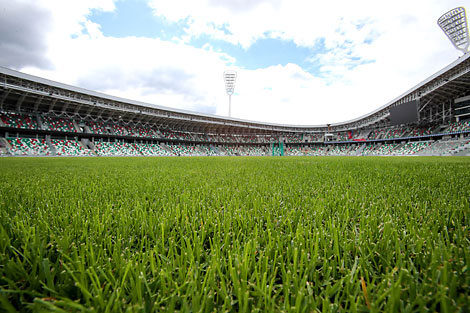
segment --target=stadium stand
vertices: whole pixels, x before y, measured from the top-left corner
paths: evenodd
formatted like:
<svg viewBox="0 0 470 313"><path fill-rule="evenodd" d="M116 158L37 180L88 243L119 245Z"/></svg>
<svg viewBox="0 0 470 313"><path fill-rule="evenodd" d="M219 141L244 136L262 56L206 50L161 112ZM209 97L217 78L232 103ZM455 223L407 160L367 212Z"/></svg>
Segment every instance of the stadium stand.
<svg viewBox="0 0 470 313"><path fill-rule="evenodd" d="M45 139L29 138L22 138L16 137L18 138L7 138L8 142L11 147L9 152L13 155L22 156L44 156L51 155L51 150L47 144Z"/></svg>
<svg viewBox="0 0 470 313"><path fill-rule="evenodd" d="M425 156L433 156L451 155L460 148L470 143L470 139L453 139L449 140L442 140L433 142L427 147L418 152L417 154Z"/></svg>
<svg viewBox="0 0 470 313"><path fill-rule="evenodd" d="M336 156L437 155L470 155L470 121L465 111L453 104L468 101L470 97L470 54L466 54L453 63L425 80L403 95L372 112L361 117L342 123L308 126L299 126L254 122L196 113L155 106L97 93L51 81L0 67L0 155L15 156L19 155L46 156L266 156L282 155L289 156ZM418 100L418 119L408 124L392 122L391 109L411 100Z"/></svg>
<svg viewBox="0 0 470 313"><path fill-rule="evenodd" d="M393 151L399 146L399 144L393 143L389 144L383 144L376 148L372 154L375 155L392 155Z"/></svg>
<svg viewBox="0 0 470 313"><path fill-rule="evenodd" d="M470 120L463 120L465 121L460 121L452 123L444 132L445 133L457 133L466 131L470 131Z"/></svg>
<svg viewBox="0 0 470 313"><path fill-rule="evenodd" d="M117 124L112 124L111 128L114 135L123 136L127 136L129 134L127 130L122 126Z"/></svg>
<svg viewBox="0 0 470 313"><path fill-rule="evenodd" d="M399 128L387 129L384 135L383 136L384 139L388 139L399 138L404 137L410 131L405 127L401 127Z"/></svg>
<svg viewBox="0 0 470 313"><path fill-rule="evenodd" d="M94 154L91 149L86 149L80 142L76 140L64 139L51 139L51 142L55 150L55 155L60 156L93 156Z"/></svg>
<svg viewBox="0 0 470 313"><path fill-rule="evenodd" d="M309 143L312 142L323 142L323 134L309 133L305 134L304 135L304 141Z"/></svg>
<svg viewBox="0 0 470 313"><path fill-rule="evenodd" d="M381 139L384 134L385 134L386 130L384 129L375 129L370 132L368 136L368 139L372 140Z"/></svg>
<svg viewBox="0 0 470 313"><path fill-rule="evenodd" d="M143 126L124 126L125 130L127 131L127 135L130 136L142 138L158 138L158 137L157 133L152 130L151 128Z"/></svg>
<svg viewBox="0 0 470 313"><path fill-rule="evenodd" d="M7 112L1 112L0 114L0 118L3 124L2 126L14 128L25 129L35 130L39 128L38 125L37 118L34 116L26 114Z"/></svg>
<svg viewBox="0 0 470 313"><path fill-rule="evenodd" d="M300 156L304 155L304 153L300 147L296 146L292 147L287 147L286 150L286 155L291 156Z"/></svg>
<svg viewBox="0 0 470 313"><path fill-rule="evenodd" d="M302 136L300 135L285 135L285 142L288 143L301 143L302 141Z"/></svg>
<svg viewBox="0 0 470 313"><path fill-rule="evenodd" d="M73 121L69 119L66 119L58 117L49 116L43 115L45 116L41 116L41 122L44 130L47 130L63 132L76 132L76 130L73 124Z"/></svg>
<svg viewBox="0 0 470 313"><path fill-rule="evenodd" d="M324 145L315 145L313 146L308 146L303 148L303 155L308 156L322 156L326 155L328 147Z"/></svg>
<svg viewBox="0 0 470 313"><path fill-rule="evenodd" d="M96 150L95 151L98 155L103 156L138 156L143 155L138 151L129 143L116 141L114 142L104 142L100 141L95 143Z"/></svg>
<svg viewBox="0 0 470 313"><path fill-rule="evenodd" d="M350 148L352 148L352 146L350 147L346 145L332 145L326 154L332 156L343 156L350 155Z"/></svg>
<svg viewBox="0 0 470 313"><path fill-rule="evenodd" d="M153 129L149 127L124 126L117 124L112 124L107 128L103 122L88 122L89 129L93 134L125 136L135 137L141 140L152 139L168 139L168 145L144 142L138 143L133 142L98 140L92 149L85 148L81 142L65 138L51 139L48 146L47 136L39 141L26 137L7 138L11 148L3 147L1 155L46 155L69 156L183 156L244 155L250 156L273 155L282 155L283 153L279 147L271 148L272 143L281 140L286 141L284 155L289 156L312 155L330 155L334 156L355 155L412 155L424 150L422 155L448 155L453 148L452 141L437 138L433 140L414 142L407 142L407 140L432 134L434 127L399 127L357 131L357 136L353 136L346 132L337 133L338 140L351 143L338 145L325 143L321 143L313 146L307 144L313 140L318 140L319 135L294 136L289 134L279 137L272 135L236 135L192 134L178 131ZM74 122L78 125L79 121L49 116L40 116L42 129L55 132L77 132ZM30 115L17 114L10 112L2 112L3 127L7 127L15 129L33 129L38 126ZM470 136L470 121L466 120L442 126L441 136L448 134L456 136ZM353 139L368 136L364 143L357 145ZM405 138L405 141L391 143L384 141ZM210 142L222 144L217 146L210 146ZM188 142L188 144L176 143L172 141Z"/></svg>
<svg viewBox="0 0 470 313"><path fill-rule="evenodd" d="M419 126L412 129L408 136L411 137L417 137L424 136L432 134L434 127L430 126L426 127L419 127Z"/></svg>
<svg viewBox="0 0 470 313"><path fill-rule="evenodd" d="M198 147L203 154L203 155L208 156L217 156L218 154L215 148L210 146L204 145L199 145Z"/></svg>
<svg viewBox="0 0 470 313"><path fill-rule="evenodd" d="M90 121L86 123L89 129L90 133L95 134L110 134L106 128L105 124L102 122L98 122Z"/></svg>
<svg viewBox="0 0 470 313"><path fill-rule="evenodd" d="M138 151L141 155L146 156L172 156L172 155L168 150L164 149L161 145L157 144L149 143L134 143L132 145L136 151Z"/></svg>
<svg viewBox="0 0 470 313"><path fill-rule="evenodd" d="M411 155L416 153L422 150L431 145L432 144L428 141L423 141L425 142L409 142L399 147L394 150L393 151L392 155Z"/></svg>

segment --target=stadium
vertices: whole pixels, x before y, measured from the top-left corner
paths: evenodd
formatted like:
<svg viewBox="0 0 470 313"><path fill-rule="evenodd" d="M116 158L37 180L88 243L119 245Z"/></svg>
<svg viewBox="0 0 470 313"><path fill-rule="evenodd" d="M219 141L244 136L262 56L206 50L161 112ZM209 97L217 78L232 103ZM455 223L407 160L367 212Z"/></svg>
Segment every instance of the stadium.
<svg viewBox="0 0 470 313"><path fill-rule="evenodd" d="M466 24L464 8L457 8L440 17L454 46L465 52L458 59L385 104L377 103L375 111L343 122L314 125L293 125L234 118L228 117L183 110L127 99L0 67L0 277L0 312L467 312L470 305L470 137L470 37L461 35ZM227 93L232 97L236 72L230 71Z"/></svg>
<svg viewBox="0 0 470 313"><path fill-rule="evenodd" d="M77 156L177 156L254 155L351 155L468 155L470 146L468 138L470 131L470 54L466 53L454 62L388 103L379 107L369 114L340 123L308 126L273 124L188 112L115 97L43 79L0 67L0 115L0 154L10 156L24 155Z"/></svg>

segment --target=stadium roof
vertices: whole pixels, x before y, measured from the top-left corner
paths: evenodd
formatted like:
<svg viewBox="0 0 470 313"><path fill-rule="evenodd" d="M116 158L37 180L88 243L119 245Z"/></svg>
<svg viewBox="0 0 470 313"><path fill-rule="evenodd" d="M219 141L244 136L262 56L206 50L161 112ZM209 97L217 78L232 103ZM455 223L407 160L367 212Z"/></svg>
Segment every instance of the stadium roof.
<svg viewBox="0 0 470 313"><path fill-rule="evenodd" d="M328 124L318 125L295 125L268 123L206 114L171 108L113 96L53 81L5 68L0 67L0 109L23 111L53 112L60 115L79 116L83 118L94 117L106 120L121 120L132 123L151 123L195 131L208 132L212 131L217 132L271 132L275 131L286 132L315 132L328 130ZM335 130L353 129L387 125L390 107L414 100L420 100L419 112L423 114L429 110L436 112L440 106L450 103L458 97L470 95L470 53L466 53L458 59L422 82L399 96L368 114L343 122L330 124L330 129ZM421 121L433 122L432 118Z"/></svg>

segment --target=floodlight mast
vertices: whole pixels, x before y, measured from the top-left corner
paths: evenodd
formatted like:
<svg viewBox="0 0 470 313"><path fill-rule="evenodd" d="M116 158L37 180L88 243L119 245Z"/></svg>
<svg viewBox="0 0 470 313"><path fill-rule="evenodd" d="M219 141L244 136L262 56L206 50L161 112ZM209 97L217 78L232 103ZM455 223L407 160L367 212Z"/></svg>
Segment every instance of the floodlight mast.
<svg viewBox="0 0 470 313"><path fill-rule="evenodd" d="M226 91L229 96L229 107L228 116L231 117L231 97L234 91L236 79L237 77L237 73L236 71L228 70L223 73L224 82L225 82Z"/></svg>
<svg viewBox="0 0 470 313"><path fill-rule="evenodd" d="M467 53L470 45L470 41L467 21L465 8L461 7L457 7L444 14L439 18L437 22L439 26L450 40L456 49L461 50L463 53Z"/></svg>

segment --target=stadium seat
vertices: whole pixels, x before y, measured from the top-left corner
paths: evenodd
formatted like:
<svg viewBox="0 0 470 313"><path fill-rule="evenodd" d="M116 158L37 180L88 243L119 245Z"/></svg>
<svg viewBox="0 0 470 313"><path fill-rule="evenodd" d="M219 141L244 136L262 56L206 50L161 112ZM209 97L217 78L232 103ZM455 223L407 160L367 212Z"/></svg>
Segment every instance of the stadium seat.
<svg viewBox="0 0 470 313"><path fill-rule="evenodd" d="M443 132L445 133L455 133L467 131L470 131L470 120L463 120L465 121L454 122Z"/></svg>
<svg viewBox="0 0 470 313"><path fill-rule="evenodd" d="M428 140L423 142L409 142L400 147L393 151L393 155L411 155L416 153L424 149L430 145L431 144Z"/></svg>
<svg viewBox="0 0 470 313"><path fill-rule="evenodd" d="M139 151L141 155L146 156L172 156L174 155L167 150L165 149L160 145L158 144L136 143L135 143L131 145L133 146L135 150Z"/></svg>
<svg viewBox="0 0 470 313"><path fill-rule="evenodd" d="M17 128L24 129L30 129L35 130L39 128L38 123L35 116L26 114L13 113L9 112L4 112L0 113L0 118L5 127Z"/></svg>
<svg viewBox="0 0 470 313"><path fill-rule="evenodd" d="M98 155L103 156L138 156L143 155L139 151L134 148L131 143L126 143L115 141L117 142L105 142L99 141L94 143L95 145L95 151Z"/></svg>
<svg viewBox="0 0 470 313"><path fill-rule="evenodd" d="M108 130L107 130L105 125L103 122L99 122L89 121L90 122L86 122L86 123L89 128L91 133L94 134L109 134Z"/></svg>
<svg viewBox="0 0 470 313"><path fill-rule="evenodd" d="M13 155L34 156L38 156L51 155L51 151L45 140L46 139L26 138L22 138L19 137L15 138L6 138L11 147L10 152Z"/></svg>
<svg viewBox="0 0 470 313"><path fill-rule="evenodd" d="M51 142L54 147L56 151L56 155L61 156L90 156L94 155L94 154L91 149L85 149L83 146L80 142L76 140L56 139L51 139Z"/></svg>
<svg viewBox="0 0 470 313"><path fill-rule="evenodd" d="M75 128L73 124L72 120L57 117L47 116L41 116L41 120L43 127L43 129L47 130L65 132L76 132Z"/></svg>

